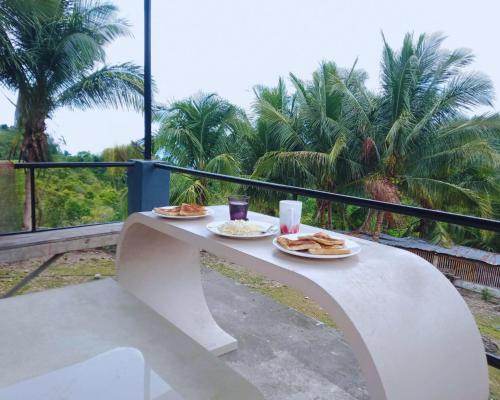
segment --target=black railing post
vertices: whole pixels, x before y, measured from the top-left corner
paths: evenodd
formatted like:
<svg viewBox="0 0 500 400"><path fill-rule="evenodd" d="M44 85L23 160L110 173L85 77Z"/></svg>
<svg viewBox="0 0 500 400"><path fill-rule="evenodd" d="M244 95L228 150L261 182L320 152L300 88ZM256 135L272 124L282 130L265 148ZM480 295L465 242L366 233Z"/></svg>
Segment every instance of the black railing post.
<svg viewBox="0 0 500 400"><path fill-rule="evenodd" d="M155 207L169 205L170 171L164 169L156 168L155 161L135 160L135 165L128 169L128 213L131 214L135 212L146 211L150 211Z"/></svg>
<svg viewBox="0 0 500 400"><path fill-rule="evenodd" d="M152 157L152 126L151 128L152 120L152 88L151 65L151 0L144 0L144 122L145 126L144 139L144 159L149 161Z"/></svg>
<svg viewBox="0 0 500 400"><path fill-rule="evenodd" d="M36 196L35 173L35 169L33 168L29 168L30 190L30 198L31 220L31 231L34 232L36 231Z"/></svg>
<svg viewBox="0 0 500 400"><path fill-rule="evenodd" d="M487 361L489 365L497 369L500 369L500 358L498 355L487 352L486 353Z"/></svg>

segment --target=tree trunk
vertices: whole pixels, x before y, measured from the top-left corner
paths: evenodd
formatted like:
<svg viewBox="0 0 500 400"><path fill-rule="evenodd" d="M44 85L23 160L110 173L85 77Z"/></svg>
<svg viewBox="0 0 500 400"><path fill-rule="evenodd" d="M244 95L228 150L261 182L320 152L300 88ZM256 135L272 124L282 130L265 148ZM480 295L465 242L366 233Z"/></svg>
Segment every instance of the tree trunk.
<svg viewBox="0 0 500 400"><path fill-rule="evenodd" d="M347 207L346 206L342 204L338 204L333 208L334 212L335 210L341 218L341 225L342 223L341 229L347 231L351 229L348 219L347 211Z"/></svg>
<svg viewBox="0 0 500 400"><path fill-rule="evenodd" d="M325 218L326 206L326 202L323 200L321 200L320 215L320 226L324 228L325 226Z"/></svg>
<svg viewBox="0 0 500 400"><path fill-rule="evenodd" d="M31 191L30 178L30 174L35 172L32 170L25 170L25 177L24 194L25 194L23 218L23 230L32 230L32 222L31 218L32 214L31 205Z"/></svg>
<svg viewBox="0 0 500 400"><path fill-rule="evenodd" d="M48 157L48 141L46 133L46 123L45 125L46 114L38 113L36 118L25 121L23 142L21 150L21 157L24 162L40 162L47 161ZM25 185L23 225L23 229L28 230L32 230L31 215L32 215L31 204L30 172L28 170L25 175ZM32 196L36 196L35 192Z"/></svg>
<svg viewBox="0 0 500 400"><path fill-rule="evenodd" d="M424 238L429 237L429 236L435 224L435 222L431 220L427 219L420 219L419 224L418 230L420 238ZM433 209L434 208L433 204L425 199L420 199L419 204L421 207L429 209Z"/></svg>
<svg viewBox="0 0 500 400"><path fill-rule="evenodd" d="M318 199L316 199L316 209L317 207L316 214L314 220L316 224L319 223L321 212L321 201Z"/></svg>
<svg viewBox="0 0 500 400"><path fill-rule="evenodd" d="M317 212L315 218L315 222L318 223L322 227L331 229L333 225L332 222L332 206L330 201L324 200L318 200L318 206ZM325 221L326 218L326 223Z"/></svg>
<svg viewBox="0 0 500 400"><path fill-rule="evenodd" d="M328 217L328 229L333 229L332 214L332 203L330 202L327 203Z"/></svg>
<svg viewBox="0 0 500 400"><path fill-rule="evenodd" d="M371 221L374 211L373 209L368 209L368 212L366 217L365 220L362 225L356 232L363 233L368 233L370 228L370 225Z"/></svg>
<svg viewBox="0 0 500 400"><path fill-rule="evenodd" d="M198 204L206 206L207 204L208 206L208 199L204 192L200 192L198 198L196 201ZM200 181L200 186L208 189L209 182L208 179L201 178Z"/></svg>
<svg viewBox="0 0 500 400"><path fill-rule="evenodd" d="M374 240L378 240L380 237L380 236L382 229L382 225L384 221L386 212L381 211L377 211L377 215L375 227L373 234L373 238Z"/></svg>

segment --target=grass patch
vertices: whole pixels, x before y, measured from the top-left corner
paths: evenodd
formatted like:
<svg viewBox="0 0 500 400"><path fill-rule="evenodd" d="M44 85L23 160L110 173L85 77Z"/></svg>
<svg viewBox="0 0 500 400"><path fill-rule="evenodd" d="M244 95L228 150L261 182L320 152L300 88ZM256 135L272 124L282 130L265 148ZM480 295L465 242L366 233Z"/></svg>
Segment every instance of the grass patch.
<svg viewBox="0 0 500 400"><path fill-rule="evenodd" d="M500 400L500 370L489 366L489 371L490 393L490 399L493 400Z"/></svg>
<svg viewBox="0 0 500 400"><path fill-rule="evenodd" d="M115 265L113 260L105 259L96 259L92 261L83 261L73 266L64 265L55 265L49 268L46 275L53 276L81 276L79 277L89 276L93 277L97 274L104 276L115 276Z"/></svg>
<svg viewBox="0 0 500 400"><path fill-rule="evenodd" d="M500 326L500 316L487 316L483 315L479 316L476 315L475 318L479 329L481 333L489 337L498 343L500 340L500 330L498 329Z"/></svg>
<svg viewBox="0 0 500 400"><path fill-rule="evenodd" d="M96 257L96 252L90 253L76 252L78 253L69 253L65 255L20 290L17 294L21 294L66 286L91 281L98 274L102 277L112 277L116 274L114 259L105 253L99 252ZM0 265L0 293L5 293L25 277L29 273L37 268L44 261L41 259L26 262Z"/></svg>

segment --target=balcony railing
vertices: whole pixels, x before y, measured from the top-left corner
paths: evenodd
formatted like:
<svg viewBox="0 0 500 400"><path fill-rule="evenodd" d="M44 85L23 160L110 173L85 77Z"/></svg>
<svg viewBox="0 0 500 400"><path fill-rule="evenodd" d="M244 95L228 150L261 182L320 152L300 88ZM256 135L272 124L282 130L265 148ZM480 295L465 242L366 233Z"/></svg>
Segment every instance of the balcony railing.
<svg viewBox="0 0 500 400"><path fill-rule="evenodd" d="M37 232L36 197L36 178L35 169L42 169L65 168L99 168L122 167L133 167L136 162L130 161L128 162L46 162L24 163L19 163L14 165L14 169L24 169L28 171L30 184L30 198L31 220L31 229L17 232L0 233L0 236ZM51 229L64 229L61 227ZM50 230L46 228L42 230Z"/></svg>
<svg viewBox="0 0 500 400"><path fill-rule="evenodd" d="M277 191L297 196L302 196L350 205L368 208L420 218L476 228L491 231L500 232L500 221L472 216L454 213L380 201L358 197L275 183L214 173L175 166L160 162L151 162L155 168L176 173L181 173L263 189ZM140 161L129 161L125 162L56 162L20 163L15 165L15 169L29 169L31 210L32 231L36 231L36 198L35 193L36 187L35 170L53 168L102 168L117 167L132 168ZM138 190L131 186L129 181L129 190ZM149 188L150 191L156 188Z"/></svg>

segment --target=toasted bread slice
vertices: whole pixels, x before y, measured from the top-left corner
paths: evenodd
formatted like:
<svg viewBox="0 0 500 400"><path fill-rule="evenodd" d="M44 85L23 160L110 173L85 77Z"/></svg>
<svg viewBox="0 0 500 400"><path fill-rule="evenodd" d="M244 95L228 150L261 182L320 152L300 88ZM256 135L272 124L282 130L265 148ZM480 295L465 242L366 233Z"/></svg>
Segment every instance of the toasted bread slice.
<svg viewBox="0 0 500 400"><path fill-rule="evenodd" d="M326 242L334 242L334 244L345 244L345 240L339 238L333 237L323 232L318 232L312 236L316 237L315 238L315 240L319 241L322 240L326 245Z"/></svg>
<svg viewBox="0 0 500 400"><path fill-rule="evenodd" d="M311 239L324 246L331 246L340 245L344 246L345 242L344 240L332 237L325 233L321 232L318 232L313 235L310 235L302 237L302 239Z"/></svg>
<svg viewBox="0 0 500 400"><path fill-rule="evenodd" d="M315 255L337 255L350 254L352 250L345 248L332 248L334 247L327 248L324 247L320 248L314 248L308 249L308 252Z"/></svg>
<svg viewBox="0 0 500 400"><path fill-rule="evenodd" d="M154 212L155 212L162 215L171 216L179 216L180 214L181 207L177 206L179 207L167 208L169 209L158 207L159 208L154 208Z"/></svg>
<svg viewBox="0 0 500 400"><path fill-rule="evenodd" d="M327 248L325 249L334 248L344 248L344 244L338 244L328 245L320 244L322 248Z"/></svg>
<svg viewBox="0 0 500 400"><path fill-rule="evenodd" d="M182 209L188 210L191 211L199 211L206 210L206 207L193 203L182 203L181 208Z"/></svg>
<svg viewBox="0 0 500 400"><path fill-rule="evenodd" d="M289 240L281 236L277 238L278 245L279 244L284 248L288 249L288 242Z"/></svg>
<svg viewBox="0 0 500 400"><path fill-rule="evenodd" d="M292 240L282 237L278 237L277 241L280 245L286 249L290 250L297 251L312 249L318 249L322 246L314 241L309 239L304 239Z"/></svg>
<svg viewBox="0 0 500 400"><path fill-rule="evenodd" d="M205 207L195 204L189 204L183 203L181 207L180 208L180 215L183 216L197 216L204 215L207 213L207 209Z"/></svg>

